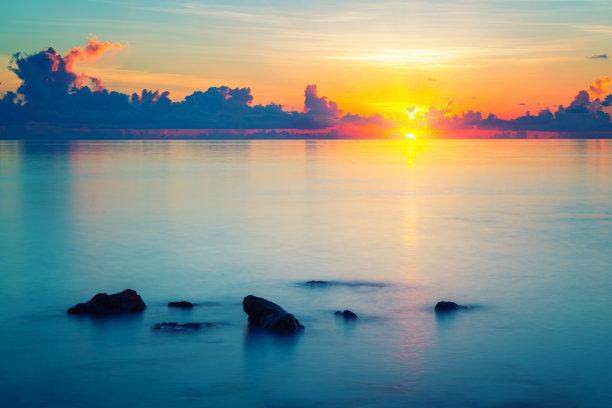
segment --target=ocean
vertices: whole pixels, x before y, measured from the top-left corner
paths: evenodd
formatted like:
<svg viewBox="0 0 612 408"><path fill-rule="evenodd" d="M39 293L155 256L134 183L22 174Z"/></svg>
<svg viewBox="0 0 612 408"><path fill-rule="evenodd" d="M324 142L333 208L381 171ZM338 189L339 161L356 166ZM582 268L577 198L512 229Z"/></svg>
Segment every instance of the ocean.
<svg viewBox="0 0 612 408"><path fill-rule="evenodd" d="M612 140L502 140L314 141L126 141L48 142L0 141L0 394L3 407L86 407L131 406L162 407L605 407L612 401ZM294 314L306 329L296 336L277 336L249 330L241 302L249 294L267 298ZM143 313L99 318L68 315L66 309L100 292L115 293L127 288L137 290L148 307ZM151 329L156 322L213 322L212 326L188 332L164 332ZM470 307L453 313L435 314L434 305L444 299ZM193 310L168 309L167 302L182 300L198 304ZM347 322L333 313L348 308L360 317ZM328 285L305 285L310 280L326 280Z"/></svg>

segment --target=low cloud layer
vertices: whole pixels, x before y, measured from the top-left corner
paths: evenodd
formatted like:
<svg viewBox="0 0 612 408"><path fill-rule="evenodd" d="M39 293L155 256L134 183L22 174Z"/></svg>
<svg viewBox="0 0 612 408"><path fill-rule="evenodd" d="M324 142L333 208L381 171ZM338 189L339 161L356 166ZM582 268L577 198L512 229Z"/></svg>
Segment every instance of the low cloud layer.
<svg viewBox="0 0 612 408"><path fill-rule="evenodd" d="M608 108L612 105L612 94L609 88L612 81L608 76L594 81L587 89L579 91L567 108L560 104L555 111L547 107L535 114L528 112L524 115L511 119L502 119L494 114L484 115L480 112L471 110L461 113L454 113L455 107L451 102L444 108L431 107L415 122L422 126L426 125L429 129L445 131L474 129L479 130L522 131L554 132L560 135L571 137L587 137L591 135L598 135L603 137L612 135L611 115Z"/></svg>
<svg viewBox="0 0 612 408"><path fill-rule="evenodd" d="M170 101L168 92L143 90L131 95L107 90L101 80L75 71L74 66L75 62L97 57L110 50L128 46L116 43L102 42L93 36L85 47L75 47L62 56L52 47L31 55L18 53L13 56L9 69L15 73L22 82L16 93L8 92L0 101L0 127L32 125L71 129L288 129L300 131L317 131L326 130L333 133L342 133L346 128L354 132L354 127L374 126L383 129L393 128L398 124L379 115L367 117L347 113L343 115L337 104L318 94L316 85L308 85L305 90L305 104L302 112L284 110L282 106L274 103L266 105L252 105L253 97L249 88L212 87L204 91L196 91L179 102Z"/></svg>
<svg viewBox="0 0 612 408"><path fill-rule="evenodd" d="M457 107L451 100L443 108L431 107L424 112L415 106L408 107L402 123L380 115L364 116L344 112L337 103L318 94L317 85L307 85L304 92L304 105L301 111L287 110L278 104L254 105L250 88L211 87L204 91L196 91L177 102L170 100L168 91L146 90L131 95L106 89L102 80L76 71L74 66L77 62L99 57L105 53L124 49L128 44L103 42L92 36L84 47L75 47L61 55L52 47L34 54L16 53L8 67L22 82L16 92L7 92L0 100L0 137L29 137L32 132L43 137L61 137L64 131L78 130L98 135L105 131L109 134L144 134L155 131L163 135L172 130L202 130L203 135L223 134L234 135L278 135L284 137L295 135L315 134L319 137L374 137L389 133L401 134L398 129L419 128L438 134L460 130L493 130L501 132L525 132L530 131L553 132L566 137L612 137L611 115L612 111L612 80L607 76L596 80L578 93L567 106L561 105L509 119L503 119L494 114L486 114L476 111L457 112Z"/></svg>

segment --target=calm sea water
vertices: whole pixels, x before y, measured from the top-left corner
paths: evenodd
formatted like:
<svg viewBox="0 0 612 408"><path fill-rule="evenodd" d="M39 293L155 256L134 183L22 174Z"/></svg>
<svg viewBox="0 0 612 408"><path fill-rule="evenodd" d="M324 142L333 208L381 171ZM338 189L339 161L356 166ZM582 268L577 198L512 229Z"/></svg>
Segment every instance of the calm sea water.
<svg viewBox="0 0 612 408"><path fill-rule="evenodd" d="M604 407L612 401L612 143L608 141L372 141L138 142L0 143L0 399L6 407L105 407L109 406L184 407ZM304 334L288 339L248 332L240 301L248 294L266 297L295 314L305 327ZM66 315L66 309L100 292L113 293L129 287L138 291L148 306L143 314L99 319ZM162 333L151 330L155 322L215 322L214 326L193 333ZM475 307L449 316L436 316L432 306L445 299ZM167 301L189 300L200 304L192 311L168 310ZM334 310L353 309L361 318L350 325L334 317ZM300 283L314 279L337 282L327 288L309 288Z"/></svg>

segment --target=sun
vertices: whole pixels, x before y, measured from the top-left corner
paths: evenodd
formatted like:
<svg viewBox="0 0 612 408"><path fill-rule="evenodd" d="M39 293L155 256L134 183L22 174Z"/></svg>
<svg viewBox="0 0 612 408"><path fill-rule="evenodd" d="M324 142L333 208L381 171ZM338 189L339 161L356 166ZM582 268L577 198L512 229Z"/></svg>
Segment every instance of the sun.
<svg viewBox="0 0 612 408"><path fill-rule="evenodd" d="M404 136L409 140L415 140L416 138L415 134L411 133L405 133Z"/></svg>
<svg viewBox="0 0 612 408"><path fill-rule="evenodd" d="M416 106L411 106L405 109L405 113L408 115L410 120L414 120L415 119L417 115L418 109Z"/></svg>

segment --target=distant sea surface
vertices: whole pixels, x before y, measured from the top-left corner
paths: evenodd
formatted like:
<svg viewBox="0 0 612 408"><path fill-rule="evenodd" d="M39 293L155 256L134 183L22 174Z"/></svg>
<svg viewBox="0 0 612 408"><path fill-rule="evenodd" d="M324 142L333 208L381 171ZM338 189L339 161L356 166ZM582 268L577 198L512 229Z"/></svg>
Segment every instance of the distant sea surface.
<svg viewBox="0 0 612 408"><path fill-rule="evenodd" d="M91 407L128 406L163 407L606 407L612 399L612 140L531 140L511 141L423 140L419 141L124 141L43 143L0 141L0 405L8 407ZM277 337L250 332L240 301L249 293L272 300L296 316L306 328L301 336ZM142 314L97 319L66 314L66 309L101 292L114 293L129 287L139 292L148 306ZM213 322L212 326L186 334L152 331L155 322ZM440 300L451 300L472 308L438 316L432 308ZM187 300L198 304L192 311L171 310L168 301ZM357 312L358 321L346 322L333 315L336 309ZM302 284L312 279L332 282L320 288Z"/></svg>

